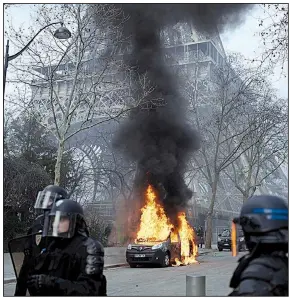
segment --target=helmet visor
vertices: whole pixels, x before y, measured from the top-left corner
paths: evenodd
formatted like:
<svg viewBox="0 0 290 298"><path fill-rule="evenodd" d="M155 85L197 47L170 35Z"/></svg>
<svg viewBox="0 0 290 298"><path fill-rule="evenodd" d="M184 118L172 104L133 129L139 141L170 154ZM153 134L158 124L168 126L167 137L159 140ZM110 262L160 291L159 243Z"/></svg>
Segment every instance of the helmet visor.
<svg viewBox="0 0 290 298"><path fill-rule="evenodd" d="M54 202L61 198L61 195L57 194L59 193L48 191L39 191L38 194L35 205L34 206L35 209L51 209L52 206Z"/></svg>
<svg viewBox="0 0 290 298"><path fill-rule="evenodd" d="M67 238L71 238L74 236L75 232L77 218L77 214L71 214L65 213L61 211L56 211L55 214L50 216L50 220L49 227L48 236L55 237Z"/></svg>

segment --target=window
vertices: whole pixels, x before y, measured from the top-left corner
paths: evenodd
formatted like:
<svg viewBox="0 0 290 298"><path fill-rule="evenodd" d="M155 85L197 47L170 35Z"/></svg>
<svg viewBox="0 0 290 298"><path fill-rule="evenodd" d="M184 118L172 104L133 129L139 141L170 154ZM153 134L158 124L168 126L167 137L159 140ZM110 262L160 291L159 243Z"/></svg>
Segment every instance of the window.
<svg viewBox="0 0 290 298"><path fill-rule="evenodd" d="M192 44L188 45L189 52L190 51L197 51L197 44Z"/></svg>
<svg viewBox="0 0 290 298"><path fill-rule="evenodd" d="M210 56L216 63L217 61L217 57L218 53L214 45L212 44L211 43L210 50Z"/></svg>
<svg viewBox="0 0 290 298"><path fill-rule="evenodd" d="M200 50L201 50L204 55L208 56L208 42L205 42L201 43L198 45Z"/></svg>
<svg viewBox="0 0 290 298"><path fill-rule="evenodd" d="M230 237L230 231L228 230L224 230L221 235L221 236L226 237Z"/></svg>
<svg viewBox="0 0 290 298"><path fill-rule="evenodd" d="M184 46L178 46L174 48L176 49L175 50L176 54L183 54L184 52Z"/></svg>

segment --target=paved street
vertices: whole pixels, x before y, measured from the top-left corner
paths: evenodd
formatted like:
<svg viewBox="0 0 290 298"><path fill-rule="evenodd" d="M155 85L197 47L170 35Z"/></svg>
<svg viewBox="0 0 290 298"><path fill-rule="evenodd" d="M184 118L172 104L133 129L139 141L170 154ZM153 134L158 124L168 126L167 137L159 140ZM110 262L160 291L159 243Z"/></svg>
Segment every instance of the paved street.
<svg viewBox="0 0 290 298"><path fill-rule="evenodd" d="M105 270L108 282L108 296L185 296L186 290L186 274L192 273L206 276L206 296L226 296L230 292L229 285L230 278L237 264L238 258L233 258L228 250L224 252L214 252L199 258L201 263L188 266L164 268L137 268L135 269L127 267ZM4 296L13 296L15 284L4 284Z"/></svg>

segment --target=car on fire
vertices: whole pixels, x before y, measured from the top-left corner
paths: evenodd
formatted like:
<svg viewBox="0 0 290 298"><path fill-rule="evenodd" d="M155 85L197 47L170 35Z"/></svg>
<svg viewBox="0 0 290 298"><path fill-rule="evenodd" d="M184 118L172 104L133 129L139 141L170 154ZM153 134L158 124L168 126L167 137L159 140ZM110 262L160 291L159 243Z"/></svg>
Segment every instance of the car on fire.
<svg viewBox="0 0 290 298"><path fill-rule="evenodd" d="M218 235L218 240L217 244L218 248L219 251L223 251L223 249L227 249L231 250L231 233L230 229L225 229L222 233ZM240 230L238 231L237 244L238 251L246 250L246 246L244 237L243 232L244 231Z"/></svg>
<svg viewBox="0 0 290 298"><path fill-rule="evenodd" d="M175 259L181 259L181 242L178 234L178 241L176 242L171 241L171 232L165 241L158 241L154 239L137 239L136 243L128 245L126 252L126 260L130 267L133 268L137 267L139 265L154 264L159 265L163 267L167 267L175 263ZM190 247L191 254L193 250L193 247Z"/></svg>

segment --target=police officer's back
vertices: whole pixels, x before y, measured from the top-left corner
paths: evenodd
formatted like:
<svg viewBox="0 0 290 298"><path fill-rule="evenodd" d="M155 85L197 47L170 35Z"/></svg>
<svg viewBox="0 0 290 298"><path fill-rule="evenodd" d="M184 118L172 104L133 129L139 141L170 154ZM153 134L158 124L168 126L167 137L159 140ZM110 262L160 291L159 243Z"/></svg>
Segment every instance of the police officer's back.
<svg viewBox="0 0 290 298"><path fill-rule="evenodd" d="M106 280L103 274L104 258L104 250L102 245L97 241L92 238L87 236L86 228L86 224L83 217L83 209L78 203L70 200L59 200L53 207L50 214L50 230L49 234L55 239L49 245L46 251L45 251L36 258L36 265L31 269L28 281L28 286L31 296L106 296Z"/></svg>
<svg viewBox="0 0 290 298"><path fill-rule="evenodd" d="M239 264L231 280L230 285L235 290L229 295L234 296L288 296L288 256L286 255L288 252L288 207L285 201L281 198L275 196L263 195L251 197L243 206L239 218L234 219L235 223L241 225L244 233L246 244L250 253L239 260Z"/></svg>

